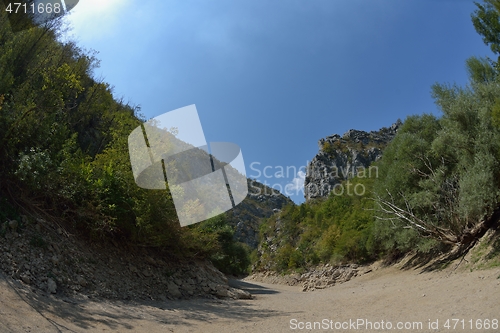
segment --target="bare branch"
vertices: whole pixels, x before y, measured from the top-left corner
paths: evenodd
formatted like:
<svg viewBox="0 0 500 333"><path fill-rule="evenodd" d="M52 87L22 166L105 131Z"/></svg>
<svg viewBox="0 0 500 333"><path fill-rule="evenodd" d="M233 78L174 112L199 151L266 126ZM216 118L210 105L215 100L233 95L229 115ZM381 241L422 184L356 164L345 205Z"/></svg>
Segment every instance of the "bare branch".
<svg viewBox="0 0 500 333"><path fill-rule="evenodd" d="M394 221L398 220L404 223L400 228L411 229L415 230L425 237L429 237L440 241L441 242L449 244L455 244L459 242L459 238L449 229L442 228L419 218L413 213L412 208L408 200L401 194L404 200L406 209L402 209L395 204L392 194L388 192L388 194L391 199L390 201L384 200L378 196L375 199L379 206L379 211L384 214L393 217L386 217L376 216L377 219L384 220L388 220L396 227Z"/></svg>

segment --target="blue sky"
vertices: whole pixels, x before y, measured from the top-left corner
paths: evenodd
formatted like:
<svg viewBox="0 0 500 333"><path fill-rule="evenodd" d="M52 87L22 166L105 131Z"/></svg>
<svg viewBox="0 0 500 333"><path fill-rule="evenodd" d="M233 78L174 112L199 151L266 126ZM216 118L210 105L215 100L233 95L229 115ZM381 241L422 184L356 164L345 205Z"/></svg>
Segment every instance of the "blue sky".
<svg viewBox="0 0 500 333"><path fill-rule="evenodd" d="M476 6L471 0L196 0L81 0L67 19L73 28L69 35L83 48L96 50L101 63L95 74L113 86L115 96L140 107L147 119L190 104L196 104L207 142L224 141L237 143L242 150L248 176L288 192L295 203L303 202L302 182L305 165L318 152L318 139L337 133L342 134L352 128L367 131L389 126L398 119L412 114L439 113L430 95L430 86L437 82L467 84L465 61L470 56L486 56L491 54L473 28L470 17ZM284 169L284 178L274 176Z"/></svg>

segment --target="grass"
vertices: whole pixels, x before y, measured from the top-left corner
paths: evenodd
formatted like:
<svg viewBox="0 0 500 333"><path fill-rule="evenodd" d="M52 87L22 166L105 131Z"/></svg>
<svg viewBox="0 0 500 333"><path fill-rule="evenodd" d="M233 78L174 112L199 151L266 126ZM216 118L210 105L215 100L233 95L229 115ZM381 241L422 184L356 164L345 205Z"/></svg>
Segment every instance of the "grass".
<svg viewBox="0 0 500 333"><path fill-rule="evenodd" d="M496 235L495 235L488 240L484 240L472 251L471 255L470 260L472 267L470 267L471 270L476 269L489 269L497 267L500 267L500 238L497 231Z"/></svg>

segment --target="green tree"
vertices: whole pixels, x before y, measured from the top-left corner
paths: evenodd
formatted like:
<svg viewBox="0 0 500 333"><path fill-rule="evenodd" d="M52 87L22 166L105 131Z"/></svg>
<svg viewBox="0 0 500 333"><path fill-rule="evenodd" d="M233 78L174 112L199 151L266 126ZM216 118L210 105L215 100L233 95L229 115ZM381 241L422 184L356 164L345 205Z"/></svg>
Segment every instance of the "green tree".
<svg viewBox="0 0 500 333"><path fill-rule="evenodd" d="M131 106L113 98L112 90L107 83L95 80L92 73L99 63L92 53L83 51L73 42L61 42L57 39L62 33L58 19L40 27L32 26L15 34L6 16L4 2L0 2L0 175L0 197L9 199L9 203L1 206L12 206L28 214L45 217L47 221L56 222L103 241L110 238L134 245L161 247L176 256L207 257L222 247L231 245L219 230L201 231L195 228L181 228L169 190L163 191L152 191L139 188L134 181L128 156L128 134L142 122L139 108ZM241 258L242 250L235 245L229 249L236 253L232 257Z"/></svg>
<svg viewBox="0 0 500 333"><path fill-rule="evenodd" d="M483 4L475 3L478 9L471 15L473 24L475 29L482 37L485 44L490 46L491 51L496 54L500 54L500 0L484 0ZM499 69L499 61L498 60L494 63L497 73Z"/></svg>
<svg viewBox="0 0 500 333"><path fill-rule="evenodd" d="M443 243L459 245L461 249L466 248L492 224L491 216L498 206L500 191L500 170L498 160L500 149L500 132L493 124L491 115L500 92L497 83L489 81L477 81L472 74L470 86L465 88L437 84L433 86L433 95L443 114L439 120L431 116L415 116L407 119L396 137L384 153L381 165L381 181L377 187L378 200L382 211L387 213L389 224L379 224L379 231L390 247L408 249L422 243L418 235L428 237Z"/></svg>
<svg viewBox="0 0 500 333"><path fill-rule="evenodd" d="M234 241L234 231L228 222L225 214L221 214L194 226L192 228L207 234L214 236L212 241L216 242L216 246L211 250L210 259L218 269L227 274L241 275L242 274L247 274L250 263L250 250L245 244Z"/></svg>

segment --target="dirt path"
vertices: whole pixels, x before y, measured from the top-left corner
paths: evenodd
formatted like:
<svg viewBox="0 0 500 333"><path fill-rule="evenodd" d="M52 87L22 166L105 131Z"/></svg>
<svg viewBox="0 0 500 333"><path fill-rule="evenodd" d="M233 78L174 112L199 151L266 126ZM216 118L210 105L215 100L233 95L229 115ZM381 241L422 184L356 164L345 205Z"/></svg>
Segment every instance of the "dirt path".
<svg viewBox="0 0 500 333"><path fill-rule="evenodd" d="M198 300L136 303L132 302L63 299L39 295L23 287L19 288L10 280L0 276L0 332L204 332L266 332L323 331L316 325L317 330L299 329L308 322L321 322L334 332L387 332L388 321L392 324L394 332L500 332L500 328L476 329L476 320L500 319L500 269L458 273L436 272L419 274L418 270L400 271L395 268L386 268L377 270L343 284L328 289L304 293L297 287L270 285L248 281L231 282L255 295L254 300ZM359 319L371 321L373 329L365 329L366 325L354 326L349 324L350 320L355 322ZM452 321L450 329L443 327L447 319L464 319L464 329L460 321L454 330ZM411 326L423 324L409 330L395 328L398 322ZM429 320L434 323L438 320L439 329L429 328ZM345 328L334 329L336 321ZM473 328L469 327L472 318Z"/></svg>

